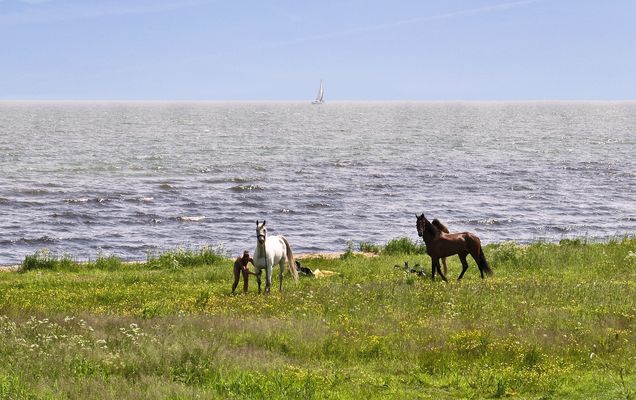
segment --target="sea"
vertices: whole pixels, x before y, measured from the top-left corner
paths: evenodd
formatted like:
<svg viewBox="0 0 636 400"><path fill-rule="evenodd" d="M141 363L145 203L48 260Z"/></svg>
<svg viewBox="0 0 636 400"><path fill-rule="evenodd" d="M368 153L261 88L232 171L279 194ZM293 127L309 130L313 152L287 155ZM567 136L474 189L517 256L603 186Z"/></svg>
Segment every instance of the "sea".
<svg viewBox="0 0 636 400"><path fill-rule="evenodd" d="M418 241L415 214L441 219L453 231L473 231L484 243L550 241L574 238L603 241L636 233L636 102L330 102L320 105L296 102L28 102L0 101L0 264L15 264L42 248L83 261L111 254L132 262L166 250L214 247L231 256L254 248L256 220L266 220L270 234L286 235L296 253L341 251L364 242L382 244L399 236Z"/></svg>

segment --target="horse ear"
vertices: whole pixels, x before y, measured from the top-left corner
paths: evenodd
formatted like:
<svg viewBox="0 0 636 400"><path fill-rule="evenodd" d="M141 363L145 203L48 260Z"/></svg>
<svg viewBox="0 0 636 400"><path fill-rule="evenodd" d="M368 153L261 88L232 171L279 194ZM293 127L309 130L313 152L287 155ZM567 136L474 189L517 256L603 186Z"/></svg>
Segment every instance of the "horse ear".
<svg viewBox="0 0 636 400"><path fill-rule="evenodd" d="M259 224L259 222L257 219L256 222L257 228Z"/></svg>
<svg viewBox="0 0 636 400"><path fill-rule="evenodd" d="M262 225L265 226L266 222L266 220L264 220Z"/></svg>

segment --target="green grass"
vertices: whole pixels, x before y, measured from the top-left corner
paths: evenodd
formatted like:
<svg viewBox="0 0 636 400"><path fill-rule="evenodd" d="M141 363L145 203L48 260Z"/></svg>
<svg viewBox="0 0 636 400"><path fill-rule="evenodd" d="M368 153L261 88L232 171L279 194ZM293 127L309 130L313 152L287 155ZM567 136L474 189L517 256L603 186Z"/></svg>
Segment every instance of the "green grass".
<svg viewBox="0 0 636 400"><path fill-rule="evenodd" d="M576 398L636 399L636 238L600 243L589 243L574 240L556 244L538 243L526 246L508 243L484 247L495 276L481 280L473 260L463 282L432 282L392 267L405 261L430 266L429 257L409 250L366 258L353 255L337 259L304 259L303 265L339 273L323 279L303 278L296 285L286 273L284 291L258 296L253 278L248 295L230 295L233 262L210 250L181 250L148 258L147 263L127 264L113 257L102 256L90 263L77 263L67 256L27 258L22 273L0 273L0 399L81 399L300 398L304 399L375 398L493 398L510 397L523 399ZM450 279L457 276L461 268L456 256L448 259Z"/></svg>

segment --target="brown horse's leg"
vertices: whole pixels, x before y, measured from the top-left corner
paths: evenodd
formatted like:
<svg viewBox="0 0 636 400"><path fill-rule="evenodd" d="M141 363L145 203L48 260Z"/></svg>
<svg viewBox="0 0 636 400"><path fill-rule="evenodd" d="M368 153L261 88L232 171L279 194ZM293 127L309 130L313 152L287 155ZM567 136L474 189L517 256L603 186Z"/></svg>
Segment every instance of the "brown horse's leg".
<svg viewBox="0 0 636 400"><path fill-rule="evenodd" d="M439 258L435 258L434 260L433 258L433 265L435 269L442 279L443 281L448 282L444 274L442 273L439 261Z"/></svg>
<svg viewBox="0 0 636 400"><path fill-rule="evenodd" d="M477 265L480 271L480 275L483 280L484 278L484 273L493 274L489 267L484 257L480 239L476 235L471 235L469 243L467 240L470 253Z"/></svg>
<svg viewBox="0 0 636 400"><path fill-rule="evenodd" d="M432 265L431 280L434 281L435 279L435 271L436 273L435 264L435 260L432 256L431 259L431 267Z"/></svg>
<svg viewBox="0 0 636 400"><path fill-rule="evenodd" d="M445 257L441 258L441 260L443 265L444 275L448 275L446 259L446 257Z"/></svg>
<svg viewBox="0 0 636 400"><path fill-rule="evenodd" d="M466 257L467 257L468 253L469 252L462 252L458 254L461 262L462 264L462 270L458 278L458 281L462 279L464 274L468 268L468 265Z"/></svg>
<svg viewBox="0 0 636 400"><path fill-rule="evenodd" d="M484 273L482 265L480 263L480 253L481 249L482 248L479 247L471 249L470 253L473 258L475 261L479 269L481 278L484 279Z"/></svg>

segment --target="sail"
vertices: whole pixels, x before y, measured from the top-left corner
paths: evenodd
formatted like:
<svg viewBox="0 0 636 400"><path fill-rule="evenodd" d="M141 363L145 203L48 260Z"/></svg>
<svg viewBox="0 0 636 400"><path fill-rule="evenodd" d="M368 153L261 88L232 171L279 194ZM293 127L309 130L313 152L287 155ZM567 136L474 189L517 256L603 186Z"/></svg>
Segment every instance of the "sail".
<svg viewBox="0 0 636 400"><path fill-rule="evenodd" d="M323 83L321 79L319 90L317 95L316 98L313 103L323 103L324 101L324 94Z"/></svg>

